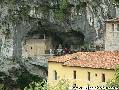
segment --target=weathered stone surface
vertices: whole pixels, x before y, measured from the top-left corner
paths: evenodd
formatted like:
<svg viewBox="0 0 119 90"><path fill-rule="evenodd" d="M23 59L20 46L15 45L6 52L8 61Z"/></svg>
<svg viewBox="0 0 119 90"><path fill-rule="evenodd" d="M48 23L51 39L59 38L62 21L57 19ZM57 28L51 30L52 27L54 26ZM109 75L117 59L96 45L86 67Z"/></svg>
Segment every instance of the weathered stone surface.
<svg viewBox="0 0 119 90"><path fill-rule="evenodd" d="M119 22L109 22L111 23L107 22L106 23L106 29L105 42L105 50L108 51L119 50L119 42L118 44L119 40L119 35L118 26ZM114 28L113 26L114 24ZM113 24L113 25L112 26L112 24Z"/></svg>

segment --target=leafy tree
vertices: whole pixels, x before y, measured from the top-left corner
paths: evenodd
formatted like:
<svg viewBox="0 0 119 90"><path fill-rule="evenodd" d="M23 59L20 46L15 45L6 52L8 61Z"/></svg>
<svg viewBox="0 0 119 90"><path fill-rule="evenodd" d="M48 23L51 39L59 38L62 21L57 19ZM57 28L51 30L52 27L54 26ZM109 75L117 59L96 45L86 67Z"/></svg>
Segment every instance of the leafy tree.
<svg viewBox="0 0 119 90"><path fill-rule="evenodd" d="M118 90L119 90L119 66L118 66L115 71L116 73L115 72L115 77L111 80L107 82L107 86L110 87L118 87Z"/></svg>
<svg viewBox="0 0 119 90"><path fill-rule="evenodd" d="M23 90L69 90L69 85L67 80L61 80L55 85L49 85L44 79L44 81L36 83L37 82L33 82L28 86L30 87L25 87L25 89Z"/></svg>
<svg viewBox="0 0 119 90"><path fill-rule="evenodd" d="M0 84L0 90L4 90L4 85L2 84Z"/></svg>

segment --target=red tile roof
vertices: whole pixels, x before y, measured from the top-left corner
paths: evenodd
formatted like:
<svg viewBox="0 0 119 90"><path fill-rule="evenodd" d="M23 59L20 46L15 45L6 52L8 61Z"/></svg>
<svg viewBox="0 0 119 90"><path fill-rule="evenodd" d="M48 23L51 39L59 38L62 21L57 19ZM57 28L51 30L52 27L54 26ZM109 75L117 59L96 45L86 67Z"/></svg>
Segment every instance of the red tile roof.
<svg viewBox="0 0 119 90"><path fill-rule="evenodd" d="M68 66L72 66L70 67L77 66L81 67L96 68L111 69L115 69L116 65L118 65L119 63L119 51L98 51L96 52L80 52L68 55L57 57L50 59L49 62L51 61L54 62L59 62L64 63L61 65Z"/></svg>
<svg viewBox="0 0 119 90"><path fill-rule="evenodd" d="M71 59L72 59L73 55L72 54L68 54L64 56L52 57L47 61L52 62L57 62L62 63L67 61Z"/></svg>

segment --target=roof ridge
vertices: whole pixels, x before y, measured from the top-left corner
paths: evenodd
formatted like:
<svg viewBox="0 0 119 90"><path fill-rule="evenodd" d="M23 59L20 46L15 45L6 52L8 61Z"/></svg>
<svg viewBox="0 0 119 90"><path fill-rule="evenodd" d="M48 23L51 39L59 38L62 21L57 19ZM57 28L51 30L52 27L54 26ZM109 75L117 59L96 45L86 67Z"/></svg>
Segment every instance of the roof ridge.
<svg viewBox="0 0 119 90"><path fill-rule="evenodd" d="M99 51L95 52L79 52L72 54L71 54L67 56L63 56L57 57L53 60L51 61L58 62L60 62L58 63L62 62L62 65L71 66L75 66L86 67L95 68L114 69L117 64L119 64L119 51ZM78 57L79 59L76 58Z"/></svg>

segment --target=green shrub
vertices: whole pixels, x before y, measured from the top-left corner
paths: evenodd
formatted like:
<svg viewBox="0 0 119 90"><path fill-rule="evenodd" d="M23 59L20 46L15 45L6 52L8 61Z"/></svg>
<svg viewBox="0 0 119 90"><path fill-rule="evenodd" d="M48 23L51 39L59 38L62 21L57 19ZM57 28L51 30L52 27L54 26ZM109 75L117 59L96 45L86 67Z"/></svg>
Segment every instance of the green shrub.
<svg viewBox="0 0 119 90"><path fill-rule="evenodd" d="M111 80L107 82L107 86L110 87L118 87L118 89L116 90L119 90L119 66L118 66L115 71L116 71L115 76L116 77ZM108 90L109 90L109 89L108 88Z"/></svg>
<svg viewBox="0 0 119 90"><path fill-rule="evenodd" d="M4 85L2 84L0 84L0 90L4 90Z"/></svg>
<svg viewBox="0 0 119 90"><path fill-rule="evenodd" d="M37 82L39 83L33 82L28 86L30 87L25 87L25 89L23 90L69 90L69 84L67 80L61 80L55 85L50 85L44 80L41 82Z"/></svg>

